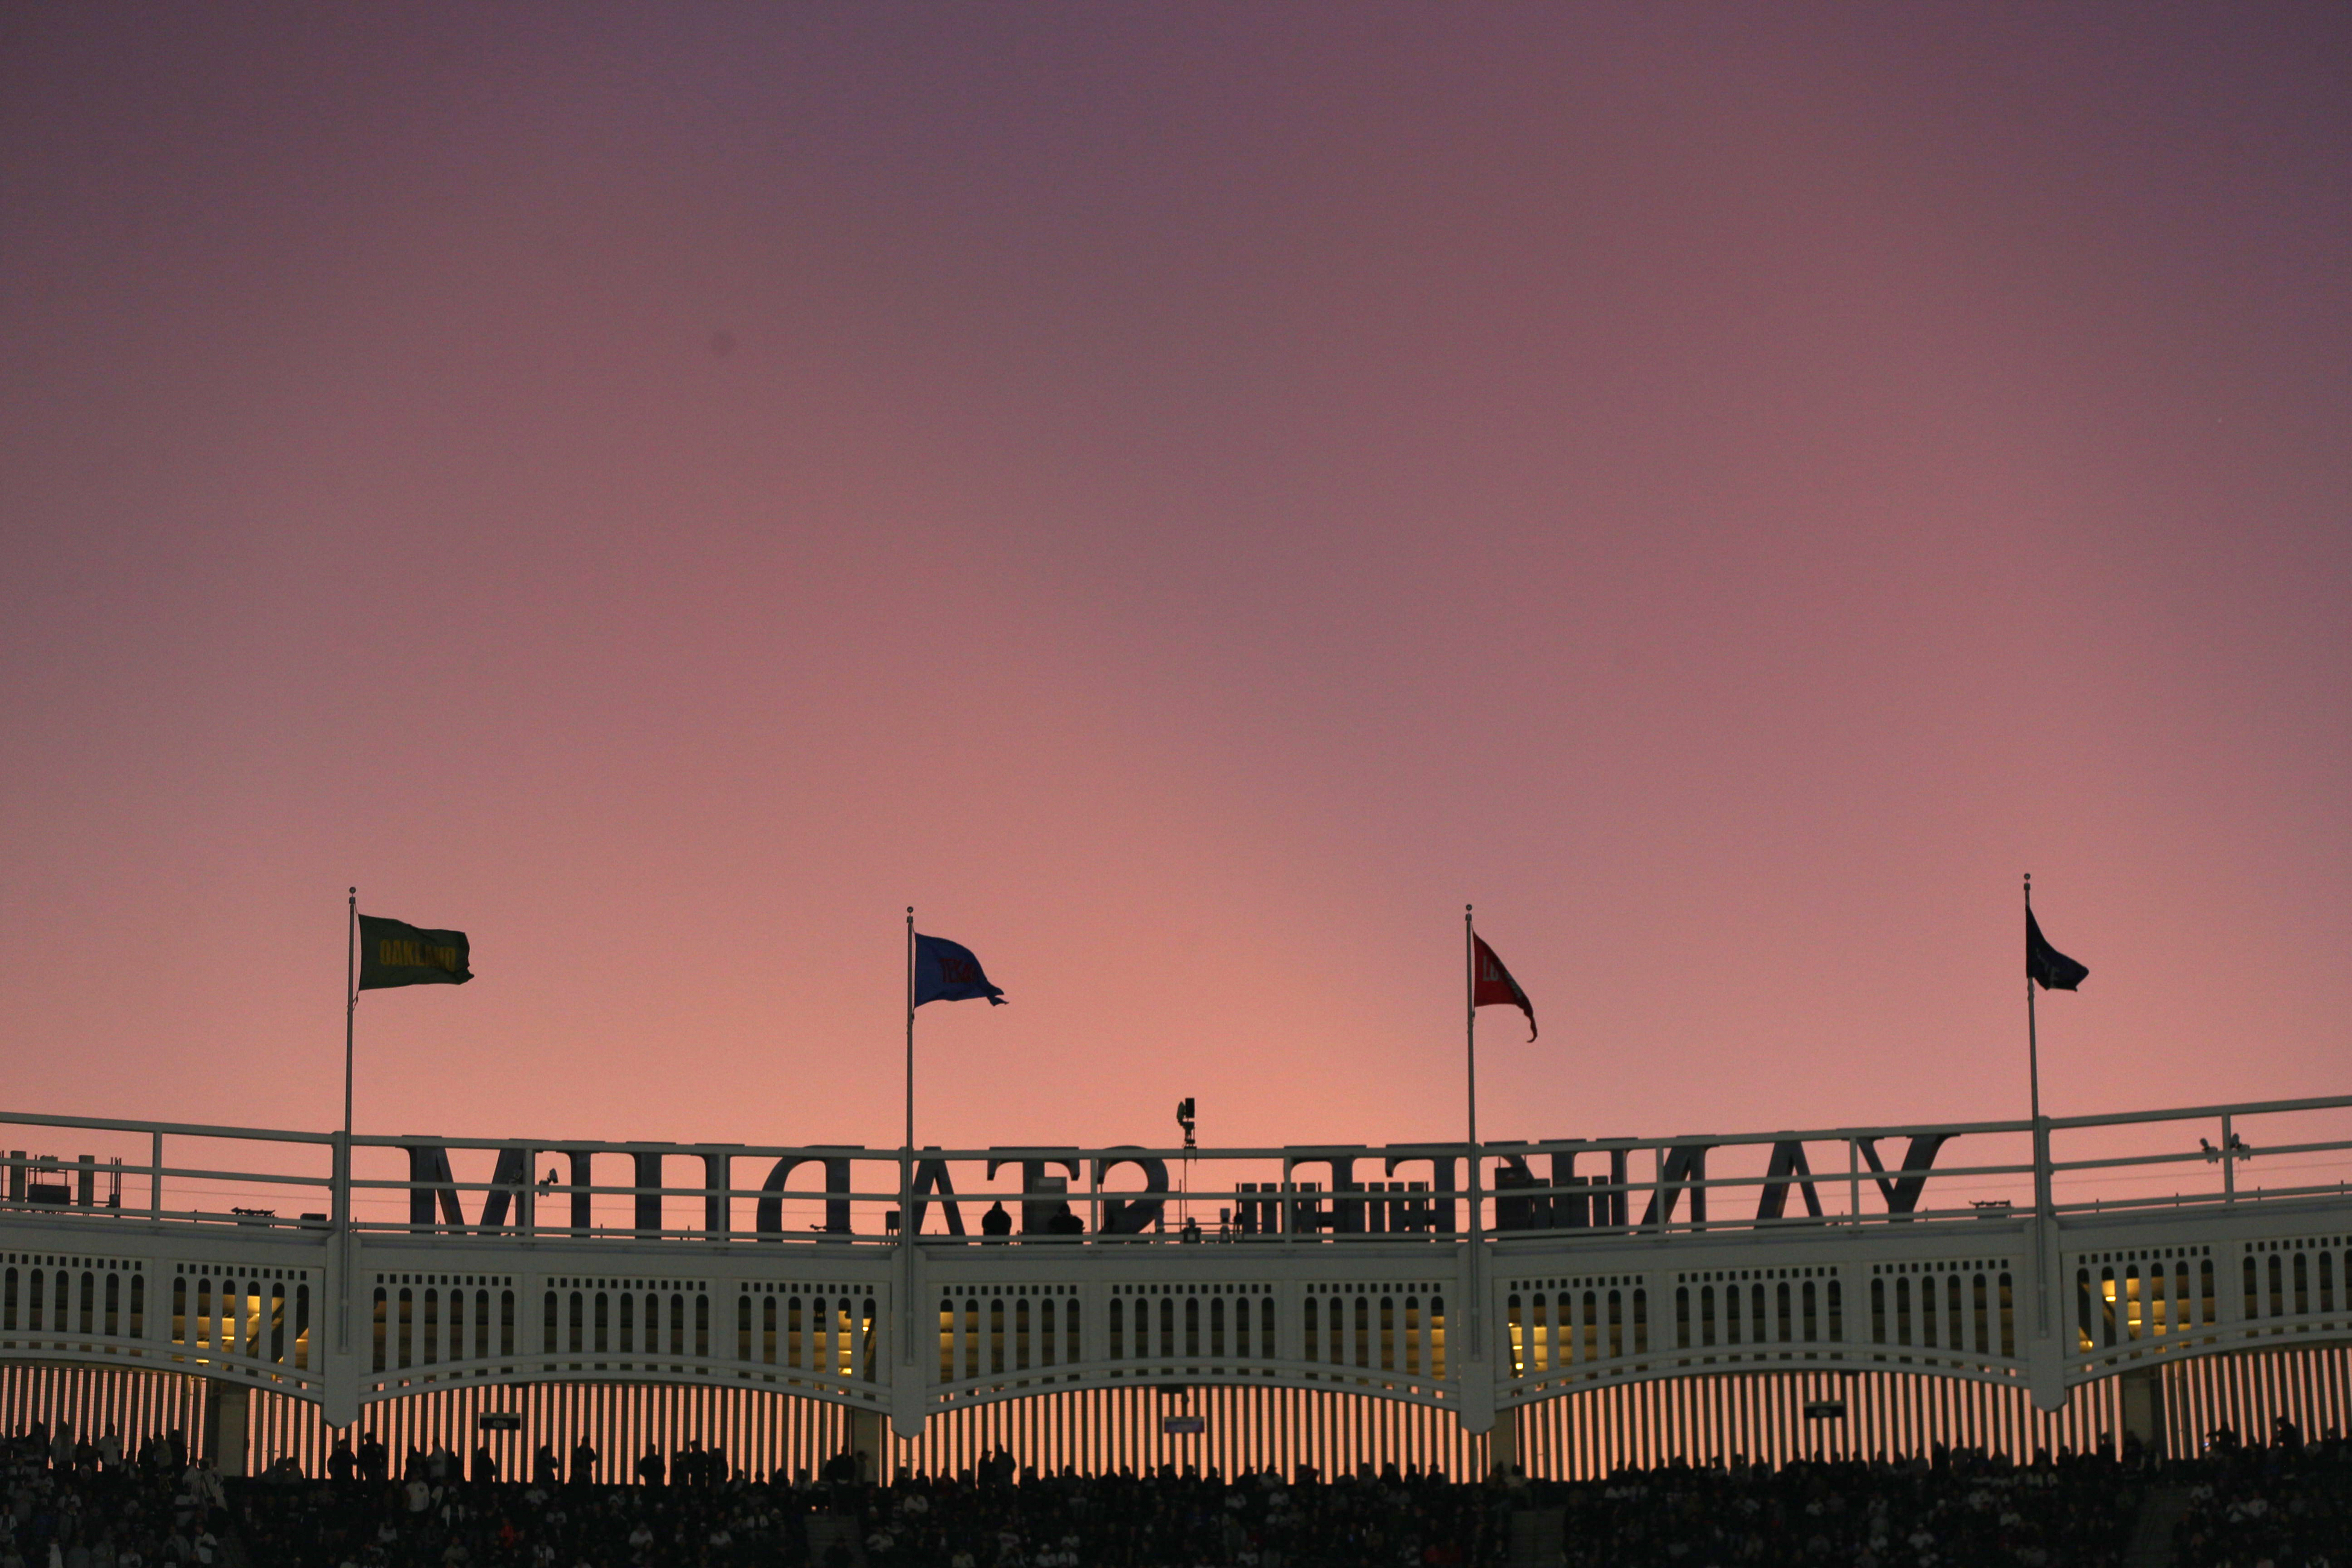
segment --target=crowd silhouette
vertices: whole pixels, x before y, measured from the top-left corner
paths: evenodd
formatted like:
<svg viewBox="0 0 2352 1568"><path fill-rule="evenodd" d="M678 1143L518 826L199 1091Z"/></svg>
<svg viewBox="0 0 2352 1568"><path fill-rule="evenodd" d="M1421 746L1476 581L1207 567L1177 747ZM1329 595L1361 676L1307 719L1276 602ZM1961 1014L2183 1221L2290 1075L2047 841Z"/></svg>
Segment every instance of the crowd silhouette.
<svg viewBox="0 0 2352 1568"><path fill-rule="evenodd" d="M601 1457L583 1438L564 1454L541 1445L528 1478L501 1479L489 1451L390 1454L372 1436L337 1448L320 1479L280 1459L260 1477L223 1480L169 1433L128 1454L111 1436L94 1442L37 1426L0 1441L0 1568L140 1568L216 1562L231 1568L1349 1568L1381 1563L1444 1568L1535 1563L1574 1568L2123 1568L2146 1510L2179 1513L2169 1546L2182 1568L2352 1568L2352 1447L2331 1435L2312 1444L2284 1422L2264 1445L2217 1432L2201 1458L2161 1464L2066 1454L2022 1465L1969 1451L1895 1460L1662 1466L1577 1483L1496 1476L1475 1483L1392 1468L1328 1479L1313 1473L1036 1475L1001 1450L956 1478L906 1476L885 1487L866 1480L866 1457L844 1452L809 1474L752 1478L700 1444L639 1458L629 1486L595 1479Z"/></svg>
<svg viewBox="0 0 2352 1568"><path fill-rule="evenodd" d="M229 1563L220 1531L228 1529L227 1487L208 1463L190 1461L184 1436L177 1431L152 1437L131 1454L112 1430L94 1441L75 1436L69 1426L36 1425L0 1441L0 1568L153 1568L159 1564Z"/></svg>
<svg viewBox="0 0 2352 1568"><path fill-rule="evenodd" d="M2278 1568L2338 1568L2352 1563L2352 1445L2334 1437L2308 1446L2294 1423L2280 1417L2267 1446L2243 1444L2231 1428L2214 1433L2207 1445L2207 1458L2188 1476L2189 1507L2173 1531L2174 1562L2179 1568L2256 1568L2266 1562Z"/></svg>

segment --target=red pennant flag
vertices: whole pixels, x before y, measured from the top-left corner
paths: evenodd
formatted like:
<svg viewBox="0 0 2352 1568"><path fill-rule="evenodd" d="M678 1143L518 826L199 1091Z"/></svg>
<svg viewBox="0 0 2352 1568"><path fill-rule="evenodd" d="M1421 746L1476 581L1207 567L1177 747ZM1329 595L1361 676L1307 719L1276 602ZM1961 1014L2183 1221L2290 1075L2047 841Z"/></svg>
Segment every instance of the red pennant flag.
<svg viewBox="0 0 2352 1568"><path fill-rule="evenodd" d="M1473 1007L1492 1005L1516 1005L1526 1015L1530 1025L1530 1042L1537 1037L1536 1021L1531 1004L1526 994L1486 942L1473 934L1474 965L1472 1001Z"/></svg>

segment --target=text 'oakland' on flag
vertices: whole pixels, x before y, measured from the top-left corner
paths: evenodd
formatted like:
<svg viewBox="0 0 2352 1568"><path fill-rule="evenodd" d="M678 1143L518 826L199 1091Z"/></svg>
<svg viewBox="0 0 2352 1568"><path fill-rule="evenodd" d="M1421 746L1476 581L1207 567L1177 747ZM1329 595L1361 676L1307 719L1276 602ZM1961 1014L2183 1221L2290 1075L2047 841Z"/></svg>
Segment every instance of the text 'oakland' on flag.
<svg viewBox="0 0 2352 1568"><path fill-rule="evenodd" d="M394 920L358 914L360 949L359 990L396 987L422 984L465 984L471 979L468 940L463 931L417 928Z"/></svg>
<svg viewBox="0 0 2352 1568"><path fill-rule="evenodd" d="M913 1005L918 1006L932 1001L985 998L992 1005L1004 1005L1003 992L989 981L976 957L969 949L946 939L919 934L914 936Z"/></svg>
<svg viewBox="0 0 2352 1568"><path fill-rule="evenodd" d="M1526 1015L1530 1026L1530 1042L1537 1038L1537 1025L1531 1004L1526 994L1486 942L1474 934L1472 1004L1474 1007L1493 1005L1516 1005Z"/></svg>

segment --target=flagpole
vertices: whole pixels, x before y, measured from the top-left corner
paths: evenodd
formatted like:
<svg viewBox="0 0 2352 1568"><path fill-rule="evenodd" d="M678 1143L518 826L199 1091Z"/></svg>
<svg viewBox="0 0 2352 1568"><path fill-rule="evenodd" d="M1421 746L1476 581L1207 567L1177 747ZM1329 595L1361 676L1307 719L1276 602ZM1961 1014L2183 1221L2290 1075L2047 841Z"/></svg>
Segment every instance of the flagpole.
<svg viewBox="0 0 2352 1568"><path fill-rule="evenodd" d="M1473 906L1465 903L1465 1047L1467 1087L1467 1126L1469 1142L1475 1147L1477 1141L1477 1110L1475 1044L1475 934L1473 927Z"/></svg>
<svg viewBox="0 0 2352 1568"><path fill-rule="evenodd" d="M349 888L347 899L347 916L346 1043L342 1131L347 1142L353 1130L353 1042L356 997L355 953L356 926L356 888Z"/></svg>
<svg viewBox="0 0 2352 1568"><path fill-rule="evenodd" d="M2040 1107L2036 982L2029 962L2026 982L2029 1027L2029 1068L2035 1169L2035 1204L2037 1212L2048 1214L2053 1200L2047 1134ZM2025 910L2032 931L2031 873L2024 874L2023 882Z"/></svg>
<svg viewBox="0 0 2352 1568"><path fill-rule="evenodd" d="M915 1222L912 1208L914 1107L915 935L913 928L913 906L906 907L906 1030L904 1134L901 1159L901 1184L899 1218L902 1300L904 1303L901 1361L905 1365L915 1365L914 1240Z"/></svg>
<svg viewBox="0 0 2352 1568"><path fill-rule="evenodd" d="M1465 903L1465 1054L1467 1084L1469 1241L1471 1251L1473 1289L1470 1303L1470 1358L1475 1362L1483 1360L1483 1229L1481 1213L1481 1174L1478 1147L1475 1036L1476 1007L1474 906Z"/></svg>
<svg viewBox="0 0 2352 1568"><path fill-rule="evenodd" d="M348 1354L350 1348L352 1215L351 1210L352 1138L353 1120L353 1074L356 993L356 885L348 888L346 942L346 1040L342 1131L335 1163L335 1206L340 1223L338 1352Z"/></svg>
<svg viewBox="0 0 2352 1568"><path fill-rule="evenodd" d="M2035 984L2032 962L2028 962L2026 981L2029 1028L2029 1066L2034 1189L2034 1213L2037 1232L2043 1232L2052 1220L2048 1139L2040 1107ZM2041 1239L2037 1235L2036 1279L2036 1325L2038 1337L2047 1338L2053 1331L2052 1282ZM2023 873L2023 896L2029 932L2032 929L2031 873Z"/></svg>
<svg viewBox="0 0 2352 1568"><path fill-rule="evenodd" d="M2029 1061L2032 1117L2038 1132L2041 1120L2038 1077L2038 1036L2036 1025L2035 983L2029 964L2026 981L2029 1024ZM2025 873L2023 879L2024 905L2029 922L2032 919L2031 890L2031 873Z"/></svg>
<svg viewBox="0 0 2352 1568"><path fill-rule="evenodd" d="M915 952L913 924L913 908L908 906L906 914L906 1024L904 1146L911 1154L914 1131L914 1085Z"/></svg>

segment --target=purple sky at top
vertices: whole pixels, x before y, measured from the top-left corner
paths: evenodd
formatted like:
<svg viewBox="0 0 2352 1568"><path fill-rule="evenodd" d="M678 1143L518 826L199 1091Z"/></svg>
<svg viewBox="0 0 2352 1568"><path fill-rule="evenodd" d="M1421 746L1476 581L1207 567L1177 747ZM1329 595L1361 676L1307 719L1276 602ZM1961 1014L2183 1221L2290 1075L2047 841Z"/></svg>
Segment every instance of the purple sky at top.
<svg viewBox="0 0 2352 1568"><path fill-rule="evenodd" d="M362 1131L897 1142L902 908L978 951L1013 1004L924 1009L922 1142L1165 1142L1177 1097L1199 1098L1204 1143L1451 1137L1461 1128L1461 906L1534 994L1543 1036L1485 1013L1483 1127L1509 1138L2017 1116L2025 1105L2018 874L2090 981L2042 1006L2047 1101L2060 1113L2351 1090L2352 14L2342 7L16 7L0 19L1 1019L15 1110L329 1128L340 1115L343 904L472 933L476 984L369 994L359 1013Z"/></svg>

